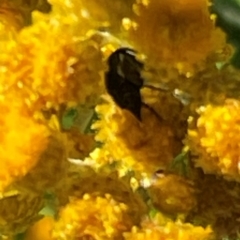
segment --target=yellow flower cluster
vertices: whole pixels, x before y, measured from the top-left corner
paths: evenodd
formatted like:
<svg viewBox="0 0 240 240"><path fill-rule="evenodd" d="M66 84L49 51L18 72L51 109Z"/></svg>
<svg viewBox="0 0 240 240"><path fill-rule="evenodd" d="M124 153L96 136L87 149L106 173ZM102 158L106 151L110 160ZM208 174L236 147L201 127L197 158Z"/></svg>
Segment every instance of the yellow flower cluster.
<svg viewBox="0 0 240 240"><path fill-rule="evenodd" d="M108 239L120 239L122 232L129 230L132 225L131 218L127 213L128 210L126 205L118 202L113 199L109 194L104 197L92 197L91 195L85 194L82 199L73 199L61 210L59 219L56 223L53 230L53 239L62 240L87 239L85 238L101 240Z"/></svg>
<svg viewBox="0 0 240 240"><path fill-rule="evenodd" d="M0 14L1 33L0 44L1 48L0 65L0 76L1 82L0 87L1 109L3 115L2 120L1 157L0 190L12 182L14 178L23 176L36 164L42 152L46 149L48 140L49 131L48 126L44 126L45 123L41 110L48 110L53 108L58 109L60 104L75 101L82 104L86 102L90 105L96 101L96 97L103 90L103 84L101 80L100 73L103 65L97 63L101 62L101 55L96 42L90 40L86 43L86 33L88 29L86 25L76 16L76 6L81 7L75 0L70 16L65 16L57 7L57 3L51 14L47 15L37 12L33 12L33 25L24 28L17 19L17 15L13 15L16 4L22 3L13 2L9 3L4 1L1 6L4 11ZM83 38L77 37L78 32L78 28L82 29ZM4 32L8 28L9 34L5 37ZM32 119L41 120L41 124ZM91 55L86 53L91 52ZM89 63L93 61L92 65Z"/></svg>
<svg viewBox="0 0 240 240"><path fill-rule="evenodd" d="M50 190L60 197L64 195L62 189L68 170L66 139L59 129L51 126L51 121L45 121L43 112L49 114L51 120L53 109L58 110L61 104L66 104L70 101L75 101L83 105L87 100L90 106L97 100L96 96L102 92L103 85L100 74L102 70L100 46L93 40L86 41L86 33L89 29L89 25L87 25L77 17L76 6L81 7L76 0L70 14L71 7L67 15L55 6L51 14L45 15L39 12L35 12L30 16L32 10L39 7L39 2L34 1L26 5L22 2L12 1L2 1L0 8L0 48L1 52L0 59L0 106L2 115L1 119L0 180L0 192L4 195L8 189L14 189L30 197L33 191L42 202L44 192ZM17 208L11 206L13 198L4 198L3 208L8 209L7 213L3 212L4 219L1 224L2 233L13 234L25 231L28 225L41 209L42 205L34 210L34 214L30 213L36 205L32 202L33 206L24 204L26 200L14 195L17 200ZM32 25L25 27L27 17L32 18Z"/></svg>
<svg viewBox="0 0 240 240"><path fill-rule="evenodd" d="M143 216L147 213L147 204L143 200L141 195L137 192L132 190L131 182L131 178L126 176L121 178L117 175L119 174L115 171L105 170L101 169L101 171L95 172L92 168L88 168L77 172L78 174L69 180L68 187L70 188L66 191L68 196L73 196L81 199L85 193L89 194L92 196L104 196L109 193L117 201L123 203L128 207L128 212L131 217L133 223L138 225Z"/></svg>
<svg viewBox="0 0 240 240"><path fill-rule="evenodd" d="M123 233L123 237L117 238L126 240L135 239L160 239L182 239L187 240L189 239L210 240L214 239L212 231L209 227L205 228L199 227L195 227L190 224L184 224L179 221L173 223L171 220L160 214L158 214L151 220L148 219L143 221L141 229L134 227L132 228L131 232L127 232ZM55 227L60 223L55 221L50 217L46 217L38 222L27 232L26 240L49 240L54 239L51 237L51 233ZM78 237L78 239L102 239L99 235L94 238L94 235L88 234ZM72 236L67 239L74 239L74 236ZM78 233L75 237L80 235ZM72 208L73 211L73 205ZM67 210L70 211L70 209Z"/></svg>
<svg viewBox="0 0 240 240"><path fill-rule="evenodd" d="M97 83L99 78L95 70L91 78L91 69L88 69L86 64L89 63L89 59L84 59L84 51L89 51L89 47L94 53L94 47L90 46L77 50L77 44L69 24L60 21L56 18L51 17L47 19L39 13L35 13L36 23L32 26L24 29L18 34L17 39L12 39L5 43L5 51L2 52L0 60L1 66L0 72L1 82L0 94L21 99L28 108L36 111L45 108L57 107L62 103L74 100L84 103L91 91L89 88L93 89L92 85L83 82L95 79L92 83ZM92 53L92 58L99 58L101 55Z"/></svg>
<svg viewBox="0 0 240 240"><path fill-rule="evenodd" d="M208 0L118 0L114 1L100 0L40 0L3 0L0 4L0 105L2 116L0 122L0 232L10 239L28 230L24 240L67 240L86 239L103 240L118 239L209 240L214 239L213 231L207 226L211 224L217 237L221 237L220 227L226 213L233 219L224 233L233 228L235 236L240 228L231 226L239 220L239 185L233 187L225 179L218 183L215 174L231 180L239 181L240 102L233 97L239 97L238 90L239 72L228 66L216 68L228 59L232 53L225 41L225 34L215 26L215 16L210 14ZM119 108L105 93L103 77L107 68L106 57L119 46L131 46L138 51L144 65L141 75L145 80L144 84L154 83L160 91L150 87L141 89L142 104L140 121L128 110ZM187 131L187 119L190 114L189 127L185 143L191 158L181 159L182 141ZM91 114L67 115L70 105L80 109L91 109ZM180 165L188 164L188 179L180 175L173 166L176 162ZM44 218L31 228L28 226L40 218L39 212L49 215L49 210L58 219ZM163 174L154 179L154 172L160 169L165 170ZM224 206L219 214L218 207L232 201L233 207ZM117 74L125 77L125 72L116 66ZM193 114L198 105L206 105L197 109L199 116ZM185 217L185 222L178 221L179 215ZM227 100L221 105L227 95L233 98ZM150 219L150 215L157 212L156 217ZM42 236L39 229L47 232ZM205 185L201 186L201 176ZM167 219L162 213L172 217ZM214 106L208 102L219 103ZM214 201L215 194L219 201ZM94 106L97 118L93 112ZM211 187L211 192L206 188Z"/></svg>
<svg viewBox="0 0 240 240"><path fill-rule="evenodd" d="M103 150L93 152L90 156L98 162L104 164L109 163L114 160L118 161L121 160L126 167L134 170L135 171L144 172L150 174L155 171L160 167L166 167L173 157L174 141L173 134L169 126L158 117L152 111L147 108L142 107L142 122L139 122L129 111L120 109L112 102L111 102L96 106L97 113L101 116L100 120L93 124L93 128L99 130L95 137L96 141L104 142L103 151L107 151L103 156L101 152Z"/></svg>
<svg viewBox="0 0 240 240"><path fill-rule="evenodd" d="M200 240L210 240L214 239L212 231L210 227L205 228L193 226L193 225L180 222L181 221L174 222L169 219L168 219L167 223L162 222L162 220L165 220L160 216L155 216L156 220L152 221L149 220L142 223L143 227L139 229L135 227L133 227L131 232L129 233L124 234L125 238L125 240L160 240L158 239L165 240L183 240L181 239L188 240L193 240L191 239ZM158 221L159 217L161 221L159 223Z"/></svg>
<svg viewBox="0 0 240 240"><path fill-rule="evenodd" d="M232 99L226 99L224 106L218 106L208 105L204 107L201 107L197 110L200 116L195 120L190 118L190 128L188 132L187 143L192 153L196 158L195 163L197 167L201 167L205 173L211 173L224 176L229 179L240 180L239 169L239 154L240 128L239 124L240 118L240 101Z"/></svg>
<svg viewBox="0 0 240 240"><path fill-rule="evenodd" d="M193 1L189 0L164 0L160 1L156 0L151 0L147 1L141 0L134 5L136 15L132 22L126 24L129 29L129 39L141 52L145 53L154 64L164 63L167 67L173 65L173 67L184 73L192 70L194 64L198 64L205 60L208 55L217 50L221 50L225 43L225 34L219 29L215 28L214 24L214 20L212 20L208 10L209 4L207 0L197 0Z"/></svg>
<svg viewBox="0 0 240 240"><path fill-rule="evenodd" d="M141 229L135 226L131 228L131 232L125 232L125 228L121 224L114 230L120 230L118 235L113 236L111 239L123 239L127 240L134 239L144 240L145 239L149 240L166 239L180 239L189 240L193 239L204 240L210 240L214 239L212 231L210 227L203 228L194 226L190 224L185 224L180 221L173 222L172 220L161 214L157 214L152 220L148 219L143 220ZM62 210L62 217L66 220L71 216L66 214L67 211L72 213L71 218L72 222L68 227L68 229L62 225L62 233L60 237L60 232L56 232L56 229L60 227L60 223L63 224L63 219L59 219L56 223L51 217L46 217L38 222L27 232L27 236L26 240L31 240L35 239L48 240L55 239L54 236L56 233L59 237L56 239L64 239L67 237L63 235L68 232L68 239L76 239L76 237L79 239L103 239L101 235L101 231L92 232L91 230L94 219L104 217L101 215L95 216L93 215L88 226L82 221L79 225L73 220L80 219L86 219L87 222L90 216L80 217L76 217L77 210L80 205L80 201L76 202L74 206L72 201L66 208ZM80 224L86 227L84 230L77 232L77 228L79 231ZM102 198L101 200L101 204L106 204ZM95 229L101 230L96 225ZM105 227L107 225L103 224L101 228ZM115 205L115 212L118 207ZM104 219L101 219L107 221L108 217ZM116 220L113 216L112 221ZM112 210L107 212L111 214ZM73 232L76 231L74 236ZM86 195L85 198L89 198Z"/></svg>

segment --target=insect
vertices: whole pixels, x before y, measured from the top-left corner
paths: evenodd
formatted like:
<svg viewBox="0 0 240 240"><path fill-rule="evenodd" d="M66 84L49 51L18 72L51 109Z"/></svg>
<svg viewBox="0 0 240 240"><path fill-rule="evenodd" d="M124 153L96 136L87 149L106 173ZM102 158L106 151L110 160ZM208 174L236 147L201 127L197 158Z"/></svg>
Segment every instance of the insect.
<svg viewBox="0 0 240 240"><path fill-rule="evenodd" d="M144 81L141 76L141 71L143 68L143 63L139 62L136 58L136 53L134 50L127 48L120 48L110 55L108 60L109 70L105 75L105 82L106 88L108 92L112 97L115 102L120 108L128 110L133 113L136 118L141 121L141 107L142 103L140 91L143 85Z"/></svg>
<svg viewBox="0 0 240 240"><path fill-rule="evenodd" d="M151 107L146 104L142 102L140 91L142 87L146 87L155 88L151 86L144 85L144 80L141 75L141 71L145 65L136 59L136 53L133 49L127 48L121 48L113 52L108 59L109 71L105 75L105 84L107 91L112 97L115 102L120 108L129 110L140 122L141 120L141 108L143 105L153 112L159 119L161 118Z"/></svg>

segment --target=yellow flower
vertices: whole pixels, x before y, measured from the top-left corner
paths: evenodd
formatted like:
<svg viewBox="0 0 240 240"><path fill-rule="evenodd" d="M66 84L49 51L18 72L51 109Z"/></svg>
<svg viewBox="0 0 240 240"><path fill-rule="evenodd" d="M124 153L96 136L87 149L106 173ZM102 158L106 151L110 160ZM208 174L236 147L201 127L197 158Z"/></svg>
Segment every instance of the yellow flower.
<svg viewBox="0 0 240 240"><path fill-rule="evenodd" d="M73 196L81 199L86 192L92 196L105 196L105 194L110 194L117 201L125 204L128 208L128 212L131 217L131 221L135 224L139 224L140 221L143 215L147 214L147 206L142 197L138 192L134 192L130 184L131 179L128 177L119 177L116 171L110 171L106 169L102 169L96 173L92 168L88 169L84 169L83 171L78 172L78 176L76 173L68 182L68 191L65 190L65 194L68 193L67 196Z"/></svg>
<svg viewBox="0 0 240 240"><path fill-rule="evenodd" d="M113 199L109 194L104 197L92 197L91 195L85 194L82 199L71 199L69 204L64 207L60 212L59 219L56 223L53 230L53 239L62 240L69 240L91 238L98 240L113 239L119 239L124 231L127 231L132 225L130 217L126 214L128 210L126 205L118 202Z"/></svg>
<svg viewBox="0 0 240 240"><path fill-rule="evenodd" d="M96 101L96 96L103 90L103 84L99 73L102 69L101 60L101 55L96 42L90 40L85 42L87 30L82 22L80 17L73 15L70 12L66 15L55 14L44 15L38 12L33 13L34 22L31 26L24 28L14 37L4 42L5 46L1 53L0 62L1 66L0 71L0 77L1 81L0 90L0 94L12 98L18 99L22 102L32 111L36 111L44 108L48 109L53 107L57 108L62 103L70 101L75 101L84 104L87 100L92 102ZM79 35L79 30L83 27L83 36Z"/></svg>
<svg viewBox="0 0 240 240"><path fill-rule="evenodd" d="M121 160L126 167L141 172L151 173L161 167L166 167L173 157L174 143L175 145L173 134L170 128L166 123L161 121L154 113L147 108L143 107L142 110L142 115L143 121L139 122L129 111L120 109L113 103L105 103L107 104L98 105L96 109L97 112L102 118L94 124L93 128L98 130L95 140L104 143L103 149L90 156L94 158L97 162L101 161L104 162L103 156L105 155L105 163L111 162L113 160ZM100 151L100 159L98 156ZM105 154L101 153L103 150Z"/></svg>
<svg viewBox="0 0 240 240"><path fill-rule="evenodd" d="M199 115L200 115L198 119L194 121L190 121L190 125L186 142L190 149L193 155L197 157L195 164L203 169L205 173L210 173L222 175L227 178L240 181L239 168L239 153L240 149L239 145L240 137L240 128L239 124L240 118L240 101L232 99L226 99L224 106L218 106L208 105L204 107L200 107L198 110Z"/></svg>
<svg viewBox="0 0 240 240"><path fill-rule="evenodd" d="M212 231L210 227L204 228L192 225L187 223L183 223L179 221L173 222L169 219L164 220L161 216L156 216L155 219L146 221L142 223L142 228L138 229L137 227L133 227L131 233L124 233L125 240L160 240L158 239L165 240L183 240L181 239L188 240L210 240L214 239L213 236ZM158 219L162 219L159 223ZM164 222L167 220L166 224Z"/></svg>
<svg viewBox="0 0 240 240"><path fill-rule="evenodd" d="M136 47L138 49L149 57L149 61L153 61L155 67L159 65L159 62L164 64L168 67L172 65L180 71L185 73L193 68L193 65L205 60L208 55L213 52L222 48L225 43L225 36L222 31L214 27L214 22L210 17L208 0L195 0L194 2L190 0L164 0L160 1L156 0L151 0L147 1L141 0L134 5L135 9L136 17L132 20L136 22L130 24L129 37L132 42Z"/></svg>
<svg viewBox="0 0 240 240"><path fill-rule="evenodd" d="M47 148L49 132L45 126L36 122L32 120L23 107L16 107L12 101L7 103L0 103L0 105L2 116L0 122L0 130L1 134L0 141L1 146L0 151L0 192L8 185L18 178L24 176L31 169L36 165L43 151Z"/></svg>

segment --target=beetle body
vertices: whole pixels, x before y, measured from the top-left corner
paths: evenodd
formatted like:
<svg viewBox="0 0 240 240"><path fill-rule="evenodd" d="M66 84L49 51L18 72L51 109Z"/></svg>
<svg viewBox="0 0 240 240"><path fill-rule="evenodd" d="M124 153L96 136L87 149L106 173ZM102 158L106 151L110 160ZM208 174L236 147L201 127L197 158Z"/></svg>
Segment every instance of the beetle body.
<svg viewBox="0 0 240 240"><path fill-rule="evenodd" d="M120 48L110 55L108 60L109 70L105 75L105 84L107 91L112 97L115 102L120 108L129 110L135 117L141 121L141 107L142 103L140 91L143 85L143 80L141 77L141 71L144 65L136 59L136 52L131 49L127 48Z"/></svg>

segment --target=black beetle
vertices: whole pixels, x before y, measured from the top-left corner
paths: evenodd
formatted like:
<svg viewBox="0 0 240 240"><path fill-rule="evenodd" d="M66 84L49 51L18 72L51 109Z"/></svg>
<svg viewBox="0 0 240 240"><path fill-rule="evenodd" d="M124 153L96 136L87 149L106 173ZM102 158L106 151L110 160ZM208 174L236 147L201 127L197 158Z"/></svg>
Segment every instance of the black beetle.
<svg viewBox="0 0 240 240"><path fill-rule="evenodd" d="M120 108L128 110L134 114L137 119L141 121L141 108L142 102L141 97L140 90L143 86L144 81L141 76L141 71L143 68L143 63L139 62L136 58L136 52L129 48L121 48L113 52L108 59L109 71L105 75L105 84L107 91L112 97L115 102Z"/></svg>
<svg viewBox="0 0 240 240"><path fill-rule="evenodd" d="M129 110L140 122L141 120L141 107L143 106L147 108L161 121L162 121L161 115L158 115L152 107L142 101L140 91L142 87L146 87L160 91L164 90L151 85L146 84L141 76L141 72L145 65L136 59L136 51L132 49L128 48L120 48L113 52L108 59L109 70L105 75L105 85L108 93L110 94L114 101L120 108Z"/></svg>

